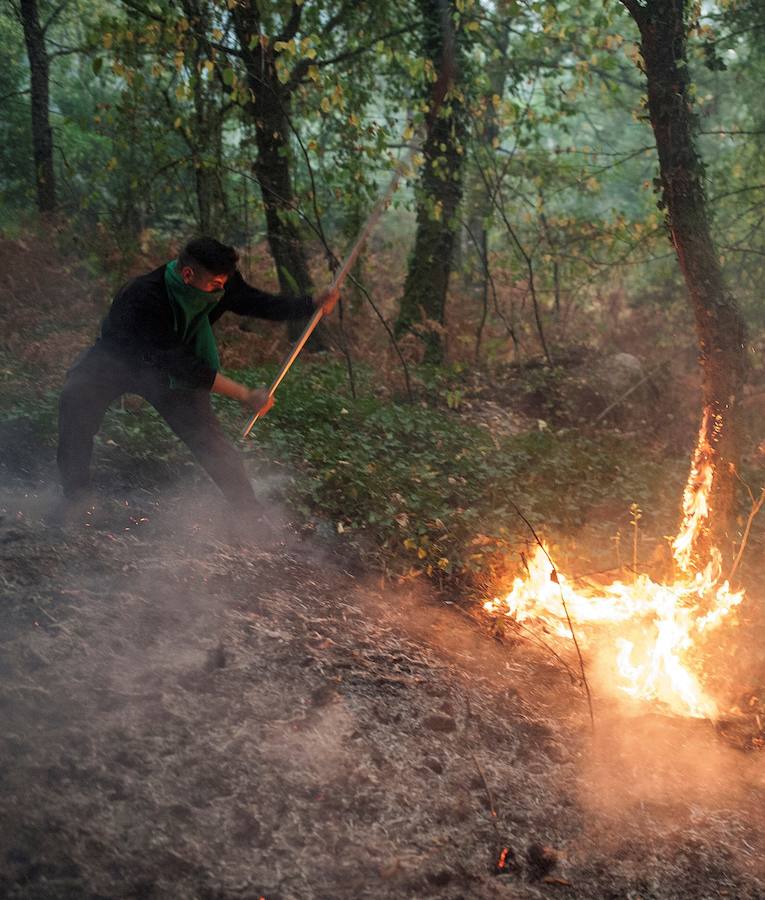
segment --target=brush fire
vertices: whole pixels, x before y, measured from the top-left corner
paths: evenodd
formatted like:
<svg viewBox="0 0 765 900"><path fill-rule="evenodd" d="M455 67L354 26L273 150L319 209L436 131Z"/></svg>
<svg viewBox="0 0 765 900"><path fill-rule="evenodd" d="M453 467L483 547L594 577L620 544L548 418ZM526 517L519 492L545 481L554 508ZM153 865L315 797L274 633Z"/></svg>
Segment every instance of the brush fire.
<svg viewBox="0 0 765 900"><path fill-rule="evenodd" d="M745 596L743 591L733 591L722 573L721 553L712 546L702 561L695 554L709 517L709 499L714 471L710 451L703 437L707 433L704 421L683 497L683 516L680 528L672 543L675 572L673 579L662 584L641 573L628 583L620 582L583 588L576 587L555 569L547 549L540 544L526 566L526 578L516 577L508 594L485 602L484 607L491 615L500 615L541 627L565 642L576 638L596 659L606 682L614 685L618 693L640 701L654 703L673 715L717 720L723 712L707 688L703 662L704 652L719 625L730 619Z"/></svg>

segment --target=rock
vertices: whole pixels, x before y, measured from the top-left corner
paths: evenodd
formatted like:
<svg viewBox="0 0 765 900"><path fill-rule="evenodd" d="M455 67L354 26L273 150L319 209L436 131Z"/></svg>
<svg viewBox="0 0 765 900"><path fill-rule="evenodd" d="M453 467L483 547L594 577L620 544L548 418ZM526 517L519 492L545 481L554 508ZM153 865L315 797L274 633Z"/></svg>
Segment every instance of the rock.
<svg viewBox="0 0 765 900"><path fill-rule="evenodd" d="M613 393L616 398L641 381L645 374L640 359L630 354L621 352L606 357L595 371L595 375L607 385L610 389L609 393Z"/></svg>
<svg viewBox="0 0 765 900"><path fill-rule="evenodd" d="M586 367L580 367L573 382L567 389L568 399L573 411L584 419L590 419L598 416L612 404L616 404L608 415L608 419L623 426L637 426L649 415L656 401L656 389L649 379L643 382L646 374L640 359L629 353L616 353L590 362ZM631 388L635 388L628 396L624 396Z"/></svg>

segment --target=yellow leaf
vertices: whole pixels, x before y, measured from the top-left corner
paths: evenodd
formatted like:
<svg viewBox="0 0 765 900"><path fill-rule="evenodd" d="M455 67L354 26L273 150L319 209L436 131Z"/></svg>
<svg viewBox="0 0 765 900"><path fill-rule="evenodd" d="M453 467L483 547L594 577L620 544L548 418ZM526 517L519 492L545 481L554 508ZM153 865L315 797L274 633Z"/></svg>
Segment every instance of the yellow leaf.
<svg viewBox="0 0 765 900"><path fill-rule="evenodd" d="M420 559L424 559L427 555L427 551L423 547L419 547L417 553L418 558Z"/></svg>
<svg viewBox="0 0 765 900"><path fill-rule="evenodd" d="M414 130L412 126L408 125L405 129L403 133L403 139L407 141L411 139L414 134Z"/></svg>
<svg viewBox="0 0 765 900"><path fill-rule="evenodd" d="M320 73L318 67L314 65L310 65L307 72L309 79L317 83L320 81Z"/></svg>
<svg viewBox="0 0 765 900"><path fill-rule="evenodd" d="M324 113L328 113L331 109L331 105L328 97L324 96L322 99L320 105L321 109Z"/></svg>
<svg viewBox="0 0 765 900"><path fill-rule="evenodd" d="M317 52L315 48L310 48L306 50L304 55L309 59L315 59L317 54Z"/></svg>
<svg viewBox="0 0 765 900"><path fill-rule="evenodd" d="M108 32L103 35L102 43L105 49L110 49L113 43L113 37L112 33Z"/></svg>

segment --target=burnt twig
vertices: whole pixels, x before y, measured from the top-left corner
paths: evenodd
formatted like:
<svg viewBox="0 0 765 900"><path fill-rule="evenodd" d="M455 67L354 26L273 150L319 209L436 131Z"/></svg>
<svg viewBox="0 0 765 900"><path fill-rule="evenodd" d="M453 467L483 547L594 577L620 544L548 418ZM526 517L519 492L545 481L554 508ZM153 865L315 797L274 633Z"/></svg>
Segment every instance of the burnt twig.
<svg viewBox="0 0 765 900"><path fill-rule="evenodd" d="M463 737L466 750L474 765L485 792L491 824L494 831L496 842L494 857L496 869L501 872L505 867L509 848L504 846L498 826L497 809L493 795L481 766L474 752L470 746L470 735L468 731L468 727L472 718L472 710L469 693L464 694L466 708L463 726Z"/></svg>
<svg viewBox="0 0 765 900"><path fill-rule="evenodd" d="M542 550L551 566L551 580L558 585L561 601L578 658L583 685L585 690L592 730L594 731L595 727L593 707L591 694L586 674L583 658L580 647L568 609L558 575L557 570L548 552L533 526L515 503L510 499L510 504L531 532L537 544Z"/></svg>
<svg viewBox="0 0 765 900"><path fill-rule="evenodd" d="M765 487L762 488L759 498L756 501L752 492L748 485L746 486L752 500L752 504L743 535L742 540L727 579L731 583L743 556L749 537L753 521L763 505L765 501Z"/></svg>

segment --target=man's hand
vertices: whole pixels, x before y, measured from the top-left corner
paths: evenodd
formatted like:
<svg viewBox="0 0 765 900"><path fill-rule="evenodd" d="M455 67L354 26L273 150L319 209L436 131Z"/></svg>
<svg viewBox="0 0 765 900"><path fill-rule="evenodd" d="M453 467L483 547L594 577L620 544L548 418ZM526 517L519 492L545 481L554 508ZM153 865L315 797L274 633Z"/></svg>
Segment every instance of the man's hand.
<svg viewBox="0 0 765 900"><path fill-rule="evenodd" d="M315 306L322 309L323 315L327 316L332 312L336 304L340 298L340 291L336 288L327 288L316 296L314 300Z"/></svg>
<svg viewBox="0 0 765 900"><path fill-rule="evenodd" d="M243 401L248 406L262 417L274 406L274 397L269 395L267 388L262 387L248 391Z"/></svg>

